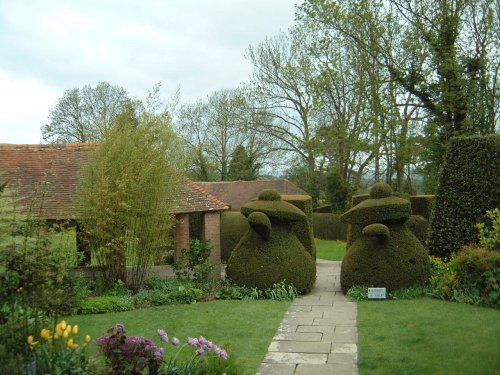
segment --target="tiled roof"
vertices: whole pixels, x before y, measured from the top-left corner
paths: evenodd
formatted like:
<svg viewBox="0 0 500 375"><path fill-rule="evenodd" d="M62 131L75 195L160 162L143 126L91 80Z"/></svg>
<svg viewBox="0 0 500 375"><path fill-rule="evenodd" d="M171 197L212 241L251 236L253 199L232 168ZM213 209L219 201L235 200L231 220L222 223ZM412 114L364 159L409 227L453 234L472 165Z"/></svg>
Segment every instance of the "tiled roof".
<svg viewBox="0 0 500 375"><path fill-rule="evenodd" d="M20 195L25 198L20 202L25 205L30 203L34 192L44 192L43 201L43 213L46 219L74 219L79 217L79 211L74 204L79 185L79 177L82 170L88 163L88 152L96 145L81 143L73 143L58 145L6 144L0 144L0 182L8 180L10 186L18 186ZM227 205L211 195L186 178L177 200L178 206L175 213L218 211L228 209Z"/></svg>
<svg viewBox="0 0 500 375"><path fill-rule="evenodd" d="M176 200L177 204L175 209L176 213L191 213L196 212L217 211L226 210L230 207L223 202L203 189L202 187L186 178L179 194L179 199Z"/></svg>
<svg viewBox="0 0 500 375"><path fill-rule="evenodd" d="M261 191L265 189L275 189L283 195L308 195L308 193L291 182L285 179L278 179L274 180L239 181L225 182L195 182L209 193L231 206L231 210L238 210L245 204L258 197Z"/></svg>

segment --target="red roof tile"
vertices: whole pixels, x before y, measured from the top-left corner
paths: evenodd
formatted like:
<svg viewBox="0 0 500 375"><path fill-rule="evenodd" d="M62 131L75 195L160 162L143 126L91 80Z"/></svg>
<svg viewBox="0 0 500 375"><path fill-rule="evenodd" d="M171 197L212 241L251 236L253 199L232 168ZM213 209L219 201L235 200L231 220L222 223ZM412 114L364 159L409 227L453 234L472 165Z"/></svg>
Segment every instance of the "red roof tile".
<svg viewBox="0 0 500 375"><path fill-rule="evenodd" d="M8 180L10 186L18 186L20 195L25 198L20 202L25 205L31 202L34 192L38 191L37 197L43 190L43 213L46 219L76 219L79 215L79 211L74 204L78 189L80 172L88 163L88 153L96 144L72 143L59 145L4 144L0 144L0 181ZM184 213L227 210L228 206L186 178L184 187L180 192L177 200L178 206L175 213Z"/></svg>
<svg viewBox="0 0 500 375"><path fill-rule="evenodd" d="M275 180L238 181L226 182L195 182L201 187L214 196L230 205L232 210L238 210L245 204L258 197L261 191L265 189L275 189L283 195L308 195L308 193L291 182L285 179L277 179Z"/></svg>

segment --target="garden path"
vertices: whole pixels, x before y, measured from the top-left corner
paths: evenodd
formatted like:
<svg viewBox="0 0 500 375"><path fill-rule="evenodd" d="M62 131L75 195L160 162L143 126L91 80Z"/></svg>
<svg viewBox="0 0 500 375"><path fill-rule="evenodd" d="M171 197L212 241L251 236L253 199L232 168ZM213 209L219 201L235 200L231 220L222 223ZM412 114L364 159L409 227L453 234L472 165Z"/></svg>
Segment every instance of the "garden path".
<svg viewBox="0 0 500 375"><path fill-rule="evenodd" d="M268 352L258 372L259 375L299 375L303 374L314 375L326 374L331 375L345 375L358 374L357 363L357 331L356 324L357 308L355 303L348 301L341 291L340 286L340 274L341 262L317 259L317 280L310 294L296 298L289 308L274 337L269 347Z"/></svg>

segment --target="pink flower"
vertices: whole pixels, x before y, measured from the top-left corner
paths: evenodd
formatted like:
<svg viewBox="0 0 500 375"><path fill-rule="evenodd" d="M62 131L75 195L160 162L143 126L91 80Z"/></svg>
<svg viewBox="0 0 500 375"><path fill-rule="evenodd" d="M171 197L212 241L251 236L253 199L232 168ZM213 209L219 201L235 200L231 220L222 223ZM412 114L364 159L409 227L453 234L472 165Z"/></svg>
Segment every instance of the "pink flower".
<svg viewBox="0 0 500 375"><path fill-rule="evenodd" d="M168 336L166 332L162 329L158 329L157 332L158 336L159 336L161 341L164 342L168 342Z"/></svg>
<svg viewBox="0 0 500 375"><path fill-rule="evenodd" d="M180 340L176 337L173 337L171 343L173 344L171 345L178 346L180 344Z"/></svg>
<svg viewBox="0 0 500 375"><path fill-rule="evenodd" d="M196 352L195 352L197 356L201 356L205 354L205 351L204 350L200 348L201 349L196 350Z"/></svg>
<svg viewBox="0 0 500 375"><path fill-rule="evenodd" d="M187 341L190 346L198 346L199 343L198 340L199 339L188 337L188 341Z"/></svg>

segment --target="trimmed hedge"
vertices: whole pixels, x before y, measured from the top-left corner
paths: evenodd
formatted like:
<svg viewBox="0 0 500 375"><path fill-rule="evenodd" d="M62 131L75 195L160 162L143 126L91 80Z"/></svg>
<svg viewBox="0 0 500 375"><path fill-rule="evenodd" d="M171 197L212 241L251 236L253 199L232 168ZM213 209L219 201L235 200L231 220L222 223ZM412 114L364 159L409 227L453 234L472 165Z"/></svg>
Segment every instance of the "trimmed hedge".
<svg viewBox="0 0 500 375"><path fill-rule="evenodd" d="M303 221L295 222L292 227L292 230L299 240L310 254L316 259L316 248L314 240L313 221L312 198L307 195L282 195L283 201L293 204L294 206L298 208L306 214L307 222Z"/></svg>
<svg viewBox="0 0 500 375"><path fill-rule="evenodd" d="M306 215L299 209L290 203L279 200L274 200L275 195L267 192L259 196L259 200L248 203L241 208L241 212L250 219L248 224L252 227L246 233L231 253L226 271L226 275L235 283L248 287L256 287L262 290L270 288L275 284L283 281L287 284L293 285L300 293L308 293L313 286L316 276L316 269L315 260L292 231L292 226L297 222L307 223ZM262 219L264 214L270 221L269 237L263 227L268 227L268 222ZM265 200L266 197L273 200Z"/></svg>
<svg viewBox="0 0 500 375"><path fill-rule="evenodd" d="M410 229L423 245L426 246L430 218L434 205L435 195L417 195L415 196L410 196L409 198L411 206L412 215L408 221L407 224ZM355 239L359 238L362 234L362 227L356 224L348 224L347 226L346 235L347 247L349 247ZM369 194L360 194L352 197L351 204L351 208L370 198Z"/></svg>
<svg viewBox="0 0 500 375"><path fill-rule="evenodd" d="M444 163L440 173L435 202L435 208L431 217L429 232L429 254L443 258L449 257L453 253L459 251L462 246L478 242L478 234L474 224L485 221L487 210L500 207L500 135L496 134L488 136L458 137L450 140Z"/></svg>
<svg viewBox="0 0 500 375"><path fill-rule="evenodd" d="M393 195L391 187L384 183L376 183L370 191L370 199L361 202L342 215L342 220L356 225L362 232L360 236L354 240L343 259L340 278L342 291L346 293L352 286L366 286L385 287L392 291L402 288L424 284L430 274L429 258L424 247L412 233L405 223L411 215L410 201Z"/></svg>
<svg viewBox="0 0 500 375"><path fill-rule="evenodd" d="M341 220L341 214L325 213L319 213L313 212L313 221L314 237L327 240L337 240L346 241L347 237L347 229L348 225Z"/></svg>
<svg viewBox="0 0 500 375"><path fill-rule="evenodd" d="M227 262L230 256L232 251L246 232L248 231L250 227L246 217L241 212L227 211L221 212L221 258L223 262Z"/></svg>

